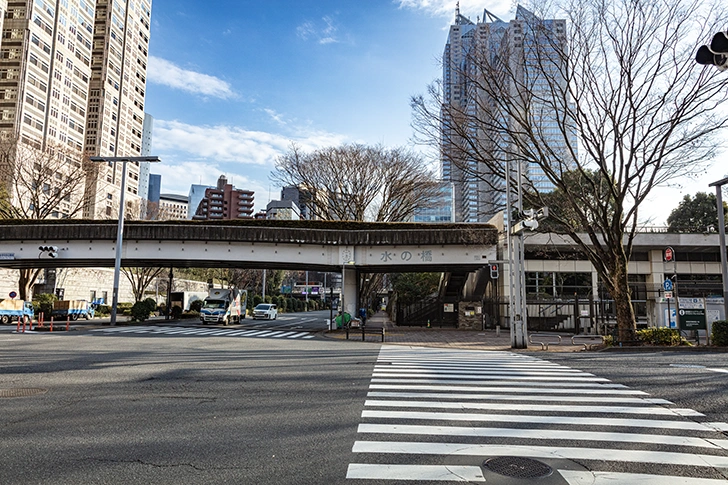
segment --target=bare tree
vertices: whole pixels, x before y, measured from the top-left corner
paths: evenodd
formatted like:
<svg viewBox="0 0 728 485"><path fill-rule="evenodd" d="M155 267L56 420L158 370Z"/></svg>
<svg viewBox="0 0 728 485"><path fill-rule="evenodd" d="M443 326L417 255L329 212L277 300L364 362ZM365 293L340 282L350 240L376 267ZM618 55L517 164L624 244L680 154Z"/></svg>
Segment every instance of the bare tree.
<svg viewBox="0 0 728 485"><path fill-rule="evenodd" d="M321 149L310 153L304 153L295 145L283 156L278 159L271 179L282 184L299 186L305 191L313 219L392 222L406 220L412 216L416 209L429 206L437 193L437 185L432 174L421 159L413 153L401 148L387 149L381 146L373 147L355 144Z"/></svg>
<svg viewBox="0 0 728 485"><path fill-rule="evenodd" d="M131 285L135 302L143 301L146 290L152 282L164 272L167 268L136 267L132 268L121 268L121 271L125 276Z"/></svg>
<svg viewBox="0 0 728 485"><path fill-rule="evenodd" d="M550 5L551 11L532 9L537 15L519 7L520 29L509 31L498 45L475 42L466 55L466 68L458 72L467 86L463 103L446 102L439 84L430 85L429 95L412 98L416 129L421 139L442 147L441 156L467 177L490 182L512 177L514 185L522 181L524 203L534 208L545 204L551 192L558 192L560 205L569 208L556 213L549 227L570 237L589 259L615 302L620 339L628 339L636 327L628 282L628 264L640 219L640 208L655 187L697 174L710 161L719 145L717 137L728 121L717 109L728 99L728 77L694 63L696 47L725 26L726 7L707 0L564 0ZM561 28L546 18L565 18ZM500 184L492 183L490 188L503 190ZM524 178L514 176L520 168Z"/></svg>
<svg viewBox="0 0 728 485"><path fill-rule="evenodd" d="M0 142L0 177L10 203L0 205L0 217L7 218L40 220L45 219L73 218L79 215L87 203L84 193L84 188L89 166L80 153L69 149L63 146L49 145L44 148L14 137L1 137ZM42 269L21 269L19 276L19 297L26 300L30 295L30 291Z"/></svg>

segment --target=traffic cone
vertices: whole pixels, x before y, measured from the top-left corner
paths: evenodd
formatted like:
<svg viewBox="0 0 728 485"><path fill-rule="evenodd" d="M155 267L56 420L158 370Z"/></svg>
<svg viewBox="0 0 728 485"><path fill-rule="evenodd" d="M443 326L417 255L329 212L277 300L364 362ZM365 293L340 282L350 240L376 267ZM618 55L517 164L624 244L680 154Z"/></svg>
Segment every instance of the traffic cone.
<svg viewBox="0 0 728 485"><path fill-rule="evenodd" d="M69 330L70 321L70 317L67 317L66 328L67 333Z"/></svg>
<svg viewBox="0 0 728 485"><path fill-rule="evenodd" d="M50 332L53 332L53 329L54 317L51 317L50 324Z"/></svg>

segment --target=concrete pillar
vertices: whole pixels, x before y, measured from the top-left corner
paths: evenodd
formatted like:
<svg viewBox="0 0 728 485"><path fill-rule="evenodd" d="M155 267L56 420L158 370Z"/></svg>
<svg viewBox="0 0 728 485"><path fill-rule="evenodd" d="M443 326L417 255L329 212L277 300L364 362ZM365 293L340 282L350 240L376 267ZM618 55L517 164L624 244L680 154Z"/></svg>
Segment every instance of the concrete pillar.
<svg viewBox="0 0 728 485"><path fill-rule="evenodd" d="M358 277L356 268L352 266L344 266L343 269L342 295L343 299L344 311L350 314L354 318L357 314L358 292Z"/></svg>

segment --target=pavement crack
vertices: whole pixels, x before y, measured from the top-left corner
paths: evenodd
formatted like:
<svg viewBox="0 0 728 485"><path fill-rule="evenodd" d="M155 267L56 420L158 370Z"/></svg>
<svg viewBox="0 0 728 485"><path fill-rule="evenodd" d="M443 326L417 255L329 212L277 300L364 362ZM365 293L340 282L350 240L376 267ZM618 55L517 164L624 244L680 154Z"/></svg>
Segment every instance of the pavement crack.
<svg viewBox="0 0 728 485"><path fill-rule="evenodd" d="M140 459L132 460L116 460L96 458L86 458L81 461L91 461L100 463L123 464L134 464L161 469L182 468L189 468L201 472L213 470L246 470L250 467L240 466L219 466L205 467L189 463L171 463L165 464L145 461Z"/></svg>

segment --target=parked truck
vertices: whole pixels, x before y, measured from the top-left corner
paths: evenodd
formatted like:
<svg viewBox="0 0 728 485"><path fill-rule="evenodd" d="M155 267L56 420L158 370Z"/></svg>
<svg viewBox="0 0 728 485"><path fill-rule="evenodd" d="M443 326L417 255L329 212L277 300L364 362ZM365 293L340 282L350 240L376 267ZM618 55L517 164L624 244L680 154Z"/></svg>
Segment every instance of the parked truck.
<svg viewBox="0 0 728 485"><path fill-rule="evenodd" d="M202 301L208 297L208 293L204 292L183 291L181 292L170 292L170 308L176 307L180 307L183 312L186 312L190 310L190 304L197 300Z"/></svg>
<svg viewBox="0 0 728 485"><path fill-rule="evenodd" d="M74 321L80 318L84 318L88 320L95 317L95 306L91 303L85 300L58 300L53 303L52 315L55 319L64 320L69 319Z"/></svg>
<svg viewBox="0 0 728 485"><path fill-rule="evenodd" d="M4 324L10 323L12 319L21 319L26 316L31 320L34 316L34 310L31 302L27 302L22 300L9 299L0 300L0 321Z"/></svg>
<svg viewBox="0 0 728 485"><path fill-rule="evenodd" d="M246 317L247 295L247 290L211 288L203 303L200 314L202 324L213 323L222 323L224 326L232 323L238 323Z"/></svg>

